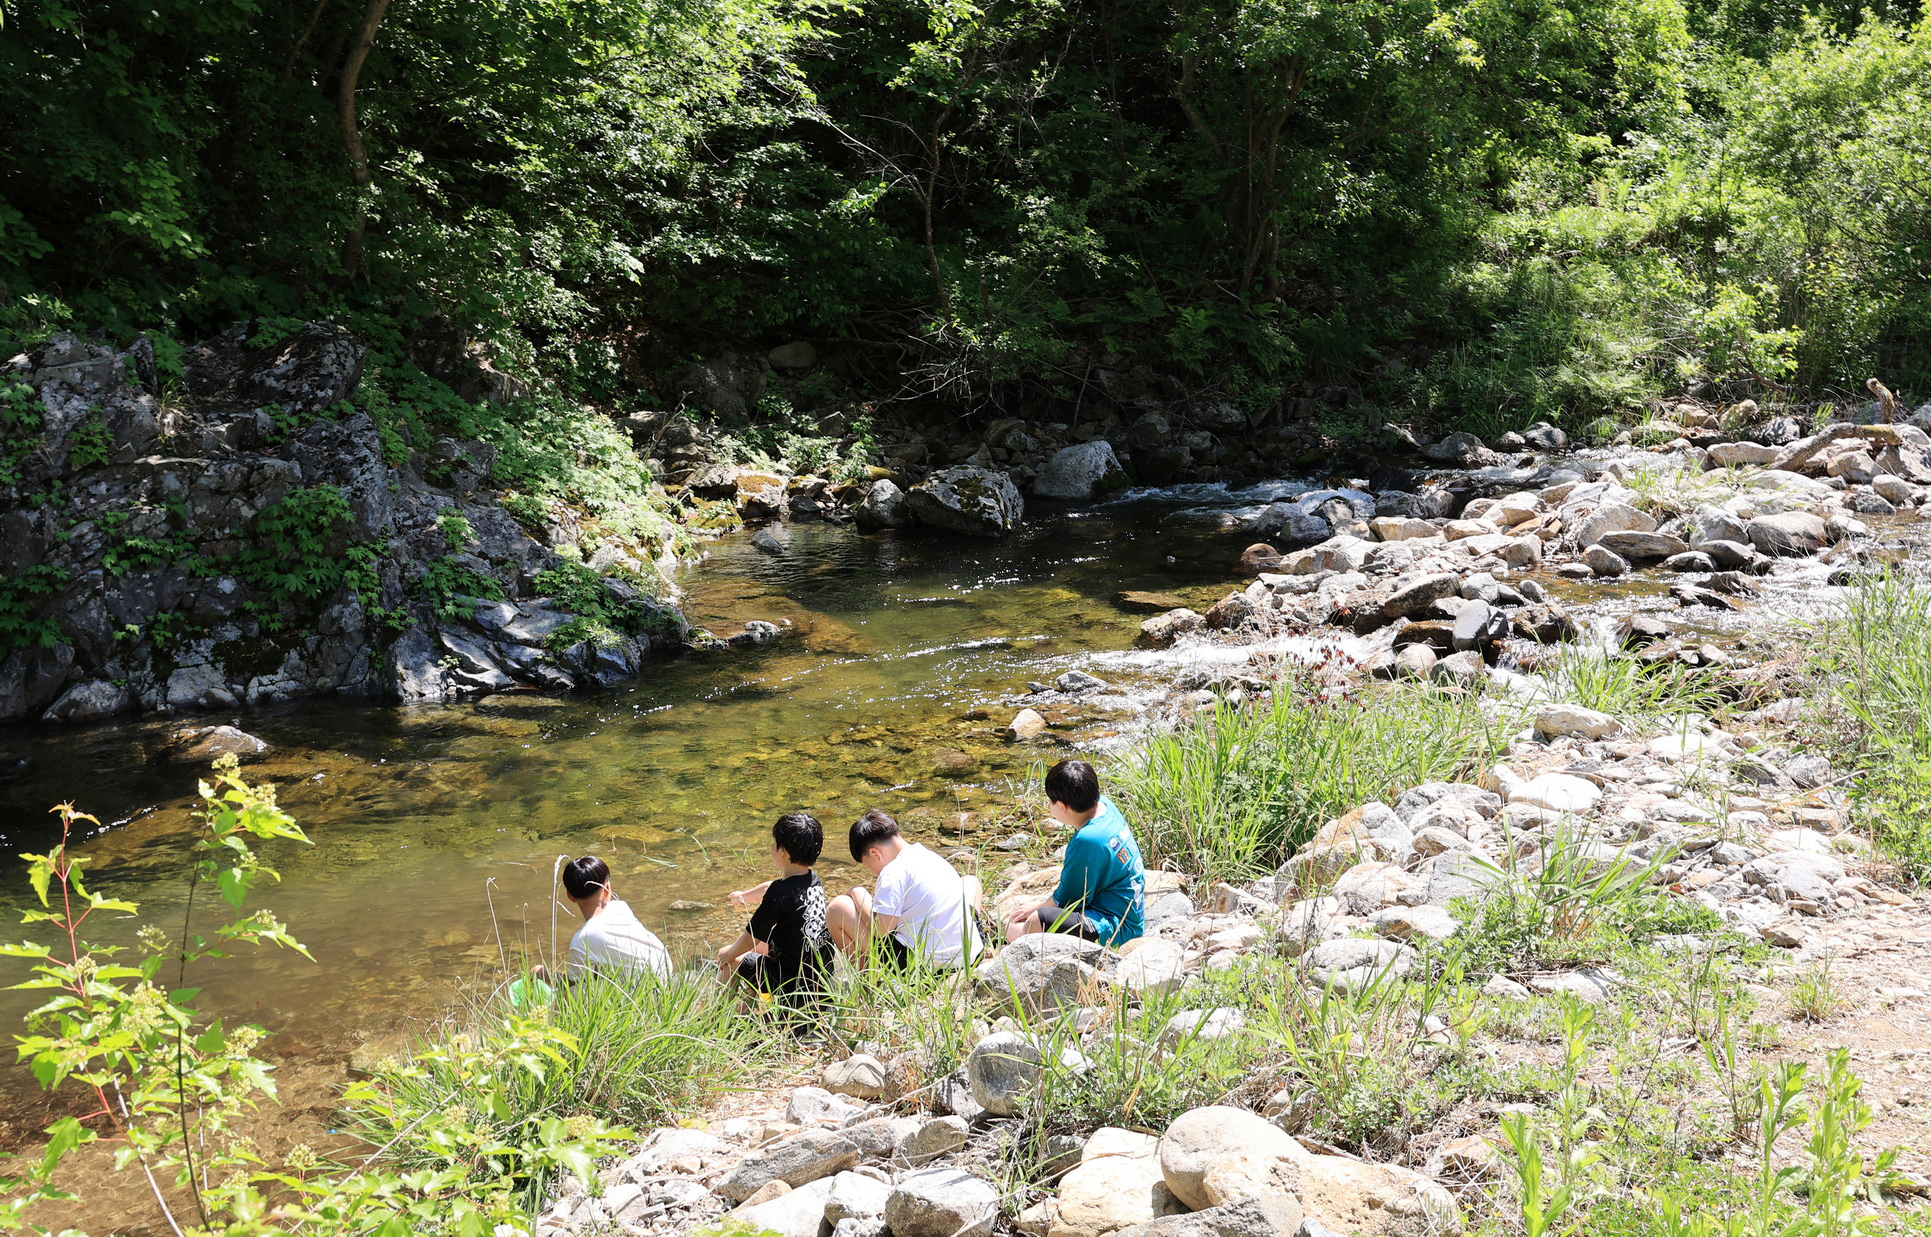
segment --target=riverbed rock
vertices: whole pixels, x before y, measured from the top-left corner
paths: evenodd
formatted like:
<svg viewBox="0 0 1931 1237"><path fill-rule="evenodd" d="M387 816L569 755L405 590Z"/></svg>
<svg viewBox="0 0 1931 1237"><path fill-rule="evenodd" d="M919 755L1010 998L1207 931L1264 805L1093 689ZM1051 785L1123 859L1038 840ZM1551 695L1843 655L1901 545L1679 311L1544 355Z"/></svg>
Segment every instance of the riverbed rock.
<svg viewBox="0 0 1931 1237"><path fill-rule="evenodd" d="M1685 552L1688 548L1684 541L1675 536L1658 532L1616 531L1603 534L1596 543L1595 548L1604 549L1629 561L1646 562L1662 559Z"/></svg>
<svg viewBox="0 0 1931 1237"><path fill-rule="evenodd" d="M898 528L911 524L915 519L901 488L891 478L880 478L870 483L863 498L853 512L853 518L861 527L876 528Z"/></svg>
<svg viewBox="0 0 1931 1237"><path fill-rule="evenodd" d="M1045 1058L1041 1049L1028 1037L1011 1032L997 1032L980 1040L968 1055L965 1067L973 1099L986 1111L996 1116L1011 1116L1017 1113L1035 1086L1045 1066Z"/></svg>
<svg viewBox="0 0 1931 1237"><path fill-rule="evenodd" d="M931 527L971 536L1002 537L1017 529L1023 517L1024 502L1008 473L969 466L957 466L938 472L912 488L906 495L907 506L919 522Z"/></svg>
<svg viewBox="0 0 1931 1237"><path fill-rule="evenodd" d="M1624 503L1612 502L1604 504L1591 514L1584 517L1575 527L1575 544L1582 549L1597 544L1607 534L1619 532L1653 532L1657 522L1647 513Z"/></svg>
<svg viewBox="0 0 1931 1237"><path fill-rule="evenodd" d="M1038 497L1060 499L1089 499L1115 492L1127 484L1126 474L1111 443L1102 438L1060 449L1044 463L1031 488Z"/></svg>
<svg viewBox="0 0 1931 1237"><path fill-rule="evenodd" d="M1346 938L1321 943L1303 955L1304 973L1309 981L1318 987L1331 986L1342 992L1359 992L1384 981L1404 979L1414 964L1414 951L1407 945L1384 939Z"/></svg>
<svg viewBox="0 0 1931 1237"><path fill-rule="evenodd" d="M42 717L44 721L76 723L94 721L127 711L133 706L132 696L124 684L101 680L90 680L70 687L48 707Z"/></svg>
<svg viewBox="0 0 1931 1237"><path fill-rule="evenodd" d="M916 1171L901 1177L888 1198L884 1215L893 1237L989 1237L998 1215L999 1193L992 1185L959 1169L938 1167Z"/></svg>
<svg viewBox="0 0 1931 1237"><path fill-rule="evenodd" d="M1628 574L1631 565L1625 558L1600 544L1588 546L1583 555L1583 563L1599 578L1615 578Z"/></svg>
<svg viewBox="0 0 1931 1237"><path fill-rule="evenodd" d="M744 1231L755 1233L773 1233L780 1237L821 1237L821 1231L827 1220L825 1208L835 1188L835 1180L827 1177L778 1194L767 1200L734 1210L729 1217L731 1224L744 1226Z"/></svg>
<svg viewBox="0 0 1931 1237"><path fill-rule="evenodd" d="M1156 648L1163 648L1172 645L1180 636L1205 629L1206 625L1205 617L1188 608L1177 608L1167 613L1143 620L1140 626L1141 634L1138 642Z"/></svg>
<svg viewBox="0 0 1931 1237"><path fill-rule="evenodd" d="M831 1063L824 1070L822 1079L825 1089L834 1094L851 1096L859 1099L870 1100L879 1098L885 1082L885 1071L883 1063L873 1056L860 1053L841 1061Z"/></svg>
<svg viewBox="0 0 1931 1237"><path fill-rule="evenodd" d="M1815 553L1829 544L1828 532L1823 519L1807 512L1793 511L1754 517L1747 524L1747 535L1753 547L1762 554L1774 556L1799 556Z"/></svg>
<svg viewBox="0 0 1931 1237"><path fill-rule="evenodd" d="M1770 465L1778 456L1780 450L1775 446L1751 442L1729 442L1713 444L1707 450L1707 460L1711 468L1750 466L1762 467Z"/></svg>
<svg viewBox="0 0 1931 1237"><path fill-rule="evenodd" d="M1312 1157L1293 1137L1251 1111L1229 1106L1210 1106L1190 1110L1174 1120L1160 1139L1158 1153L1164 1181L1174 1196L1187 1207L1196 1210L1212 1205L1204 1185L1207 1173L1215 1164L1242 1154L1273 1156L1288 1159Z"/></svg>
<svg viewBox="0 0 1931 1237"><path fill-rule="evenodd" d="M1077 1004L1099 984L1103 972L1110 974L1118 959L1102 946L1062 933L1031 934L1006 946L978 966L974 973L974 988L996 1004L1007 1005L1015 1001L1035 1013Z"/></svg>
<svg viewBox="0 0 1931 1237"><path fill-rule="evenodd" d="M271 750L268 743L233 726L221 725L180 730L171 735L166 750L167 758L178 763L206 764L226 755L232 755L245 762L258 758Z"/></svg>

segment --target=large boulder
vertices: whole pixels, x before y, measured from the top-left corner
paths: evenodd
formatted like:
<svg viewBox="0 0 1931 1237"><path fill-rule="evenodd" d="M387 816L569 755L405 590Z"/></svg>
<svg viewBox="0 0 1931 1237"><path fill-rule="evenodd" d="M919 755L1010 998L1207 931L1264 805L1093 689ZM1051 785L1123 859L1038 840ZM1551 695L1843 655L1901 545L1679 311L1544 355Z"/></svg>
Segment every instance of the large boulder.
<svg viewBox="0 0 1931 1237"><path fill-rule="evenodd" d="M997 1116L1012 1116L1019 1112L1027 1096L1036 1085L1045 1067L1045 1054L1029 1037L1012 1032L997 1032L978 1041L968 1055L965 1067L972 1098L985 1110Z"/></svg>
<svg viewBox="0 0 1931 1237"><path fill-rule="evenodd" d="M360 380L367 349L352 333L335 324L312 322L270 345L254 346L248 340L249 323L238 326L213 339L188 347L181 355L183 387L200 400L210 404L257 408L273 404L288 414L318 415L353 394Z"/></svg>
<svg viewBox="0 0 1931 1237"><path fill-rule="evenodd" d="M1604 533L1597 539L1595 546L1628 560L1640 562L1664 559L1684 552L1689 548L1684 541L1672 535L1650 531L1623 530Z"/></svg>
<svg viewBox="0 0 1931 1237"><path fill-rule="evenodd" d="M872 483L854 511L854 517L859 526L874 528L893 528L902 527L913 522L913 516L904 493L896 483L888 478L880 478Z"/></svg>
<svg viewBox="0 0 1931 1237"><path fill-rule="evenodd" d="M1830 541L1827 526L1823 519L1807 512L1792 511L1754 517L1749 521L1746 529L1750 543L1760 553L1773 556L1802 556L1814 553L1826 547Z"/></svg>
<svg viewBox="0 0 1931 1237"><path fill-rule="evenodd" d="M905 499L915 517L924 525L972 536L1001 537L1015 530L1023 519L1023 500L1008 473L961 465L934 474L910 490Z"/></svg>
<svg viewBox="0 0 1931 1237"><path fill-rule="evenodd" d="M1582 518L1575 526L1575 544L1581 549L1595 544L1608 534L1618 532L1653 532L1657 525L1653 517L1637 508L1618 502L1603 503L1594 513Z"/></svg>
<svg viewBox="0 0 1931 1237"><path fill-rule="evenodd" d="M1039 497L1061 499L1087 499L1104 496L1125 487L1128 479L1111 443L1102 438L1063 448L1046 461L1033 484L1033 493Z"/></svg>
<svg viewBox="0 0 1931 1237"><path fill-rule="evenodd" d="M712 360L692 363L678 381L678 392L689 405L732 419L744 418L751 415L764 391L766 380L765 367L762 360L728 353Z"/></svg>
<svg viewBox="0 0 1931 1237"><path fill-rule="evenodd" d="M1046 1237L1105 1237L1122 1229L1186 1211L1167 1185L1158 1154L1159 1140L1152 1135L1110 1127L1097 1130L1082 1147L1079 1164L1060 1180L1056 1217Z"/></svg>
<svg viewBox="0 0 1931 1237"><path fill-rule="evenodd" d="M989 1237L999 1211L999 1192L990 1184L958 1169L937 1167L912 1172L901 1178L889 1196L884 1212L887 1226L894 1237Z"/></svg>
<svg viewBox="0 0 1931 1237"><path fill-rule="evenodd" d="M1347 992L1359 992L1385 979L1403 979L1413 966L1415 955L1413 949L1398 942L1384 939L1344 938L1321 943L1303 955L1304 973L1314 984Z"/></svg>
<svg viewBox="0 0 1931 1237"><path fill-rule="evenodd" d="M1312 1157L1294 1138L1252 1111L1226 1106L1211 1106L1190 1110L1172 1122L1159 1144L1159 1161L1168 1190L1186 1206L1196 1210L1212 1205L1205 1187L1206 1174L1219 1162L1244 1154L1275 1156L1285 1159Z"/></svg>

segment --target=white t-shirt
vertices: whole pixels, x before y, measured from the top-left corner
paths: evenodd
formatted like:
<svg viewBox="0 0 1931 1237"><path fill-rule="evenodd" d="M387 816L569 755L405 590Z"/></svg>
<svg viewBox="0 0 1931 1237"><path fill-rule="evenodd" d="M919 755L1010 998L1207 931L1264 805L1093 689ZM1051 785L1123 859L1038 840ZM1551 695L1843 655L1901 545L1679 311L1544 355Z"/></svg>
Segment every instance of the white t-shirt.
<svg viewBox="0 0 1931 1237"><path fill-rule="evenodd" d="M608 974L646 970L668 979L672 971L671 959L662 941L644 927L624 901L613 899L572 936L569 952L569 975L574 981L593 969Z"/></svg>
<svg viewBox="0 0 1931 1237"><path fill-rule="evenodd" d="M967 905L961 878L948 861L923 845L915 844L906 847L879 874L873 905L874 914L896 916L900 920L892 935L934 964L949 967L959 965L967 951L976 956L980 950L980 938Z"/></svg>

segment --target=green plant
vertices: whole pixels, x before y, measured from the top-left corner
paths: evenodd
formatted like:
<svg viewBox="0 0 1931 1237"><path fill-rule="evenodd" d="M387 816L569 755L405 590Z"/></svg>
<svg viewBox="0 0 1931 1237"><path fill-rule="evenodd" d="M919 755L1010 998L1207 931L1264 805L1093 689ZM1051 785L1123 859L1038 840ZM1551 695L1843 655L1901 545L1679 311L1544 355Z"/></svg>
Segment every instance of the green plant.
<svg viewBox="0 0 1931 1237"><path fill-rule="evenodd" d="M43 425L43 409L38 392L26 382L0 380L0 486L13 486L22 483L24 464L40 445L39 435Z"/></svg>
<svg viewBox="0 0 1931 1237"><path fill-rule="evenodd" d="M1489 744L1488 724L1473 700L1427 687L1389 688L1334 700L1321 694L1318 683L1288 676L1277 685L1269 705L1240 710L1224 703L1169 732L1159 733L1127 755L1115 769L1116 785L1151 862L1170 860L1182 869L1219 877L1243 877L1280 863L1327 821L1360 804L1423 782L1451 777Z"/></svg>
<svg viewBox="0 0 1931 1237"><path fill-rule="evenodd" d="M67 569L54 564L40 563L14 573L10 578L0 579L0 659L22 649L37 647L52 649L60 643L62 631L58 618L40 613L42 602L65 587L69 579Z"/></svg>
<svg viewBox="0 0 1931 1237"><path fill-rule="evenodd" d="M466 619L473 614L477 600L496 600L504 596L501 581L461 562L453 556L446 555L430 561L412 586L416 594L429 604L440 620L450 622Z"/></svg>
<svg viewBox="0 0 1931 1237"><path fill-rule="evenodd" d="M1857 803L1874 836L1907 875L1922 881L1931 871L1931 735L1931 587L1894 570L1861 582L1847 592L1839 609L1821 626L1819 669L1833 700L1854 723L1855 731L1838 744L1844 757L1858 766L1861 776L1856 788Z"/></svg>
<svg viewBox="0 0 1931 1237"><path fill-rule="evenodd" d="M69 466L75 470L105 465L111 462L113 449L112 433L95 409L87 418L70 430L67 437Z"/></svg>
<svg viewBox="0 0 1931 1237"><path fill-rule="evenodd" d="M548 596L556 608L575 616L547 637L546 646L558 652L585 640L598 645L616 643L622 636L645 635L666 639L676 632L676 614L656 604L651 596L649 582L633 577L618 576L614 585L584 563L567 562L538 574L531 583L539 594Z"/></svg>
<svg viewBox="0 0 1931 1237"><path fill-rule="evenodd" d="M1804 968L1792 982L1789 991L1789 1000L1794 1013L1807 1021L1816 1022L1826 1020L1843 1006L1844 1000L1831 979L1828 964L1818 963Z"/></svg>

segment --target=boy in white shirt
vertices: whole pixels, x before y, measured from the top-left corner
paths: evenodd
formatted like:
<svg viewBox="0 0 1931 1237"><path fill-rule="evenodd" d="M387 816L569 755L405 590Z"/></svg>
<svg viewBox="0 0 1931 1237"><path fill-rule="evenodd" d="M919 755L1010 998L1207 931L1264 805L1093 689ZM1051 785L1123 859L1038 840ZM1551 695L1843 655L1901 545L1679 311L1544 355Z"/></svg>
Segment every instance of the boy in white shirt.
<svg viewBox="0 0 1931 1237"><path fill-rule="evenodd" d="M916 960L925 965L946 969L967 965L982 951L975 916L983 901L980 883L975 877L959 875L947 860L924 846L906 842L892 816L872 808L850 828L849 845L852 856L877 878L876 895L859 885L831 902L826 920L835 946L862 966L876 949L879 957L904 967Z"/></svg>
<svg viewBox="0 0 1931 1237"><path fill-rule="evenodd" d="M668 980L672 974L670 955L660 939L643 926L625 902L613 896L608 866L601 858L586 855L575 859L562 870L563 888L586 922L571 939L566 983L575 983L594 972L617 978L647 972ZM536 977L546 979L541 967Z"/></svg>

